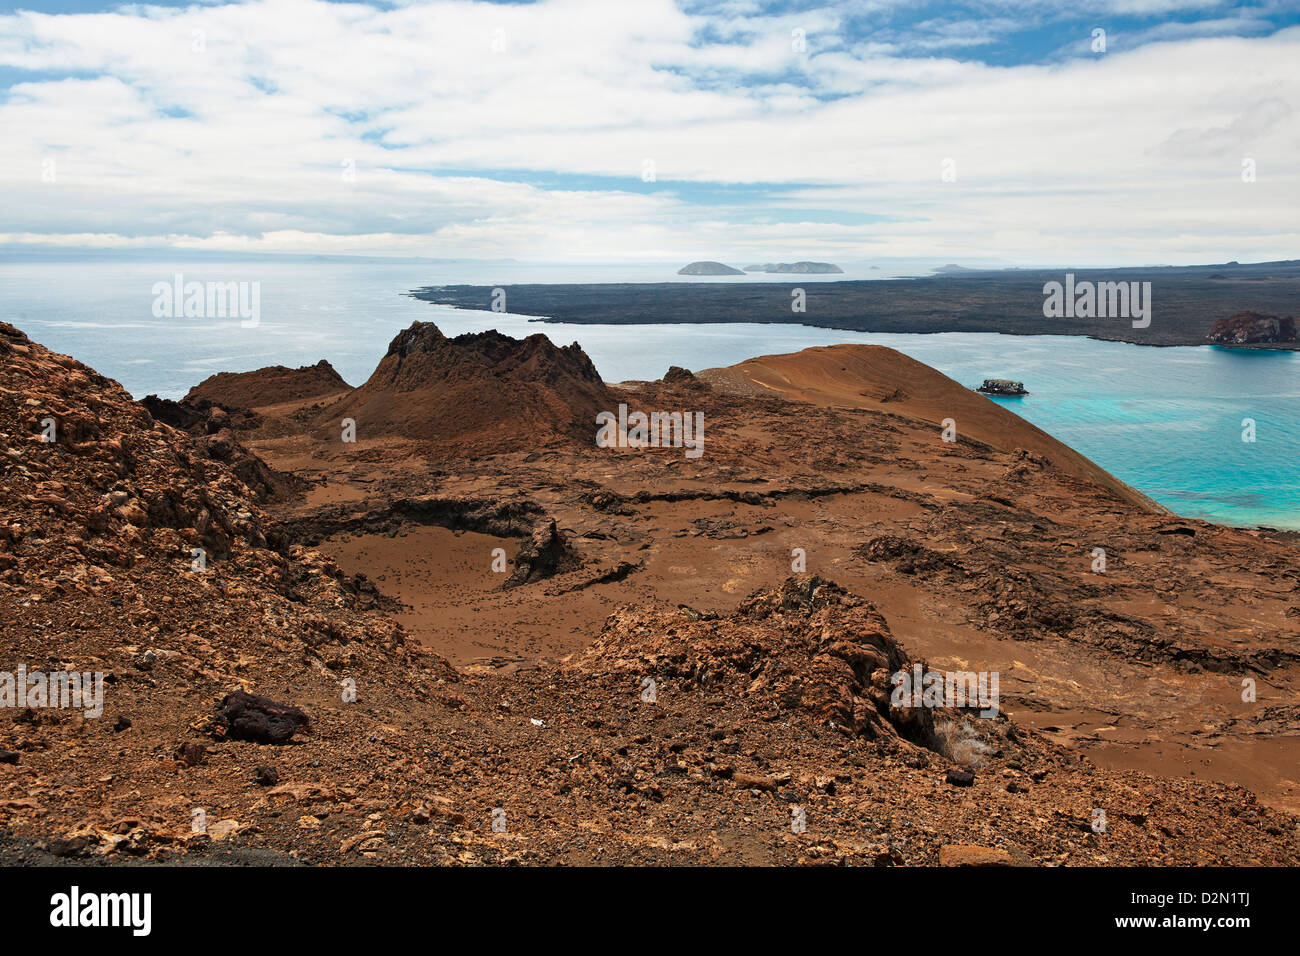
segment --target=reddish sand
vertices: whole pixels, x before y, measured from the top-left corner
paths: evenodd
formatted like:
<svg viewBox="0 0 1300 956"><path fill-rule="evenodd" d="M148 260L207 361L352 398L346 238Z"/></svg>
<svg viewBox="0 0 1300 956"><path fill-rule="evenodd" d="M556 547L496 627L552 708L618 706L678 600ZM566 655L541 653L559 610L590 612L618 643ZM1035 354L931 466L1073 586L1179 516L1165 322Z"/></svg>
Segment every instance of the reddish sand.
<svg viewBox="0 0 1300 956"><path fill-rule="evenodd" d="M869 408L933 423L940 429L946 419L952 419L958 433L1006 452L1022 448L1048 458L1059 470L1110 489L1130 502L1163 511L1159 505L1117 479L1096 464L997 403L977 393L928 366L890 348L872 345L840 345L809 348L797 353L761 356L724 369L708 369L697 375L723 389L753 394L772 393L790 400L828 407Z"/></svg>

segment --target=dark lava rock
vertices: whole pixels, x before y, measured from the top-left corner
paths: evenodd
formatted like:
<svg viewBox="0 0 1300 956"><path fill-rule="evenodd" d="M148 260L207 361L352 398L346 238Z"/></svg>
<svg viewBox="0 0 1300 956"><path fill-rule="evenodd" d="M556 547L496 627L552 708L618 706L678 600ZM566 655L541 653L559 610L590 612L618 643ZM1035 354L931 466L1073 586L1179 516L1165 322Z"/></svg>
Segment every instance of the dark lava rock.
<svg viewBox="0 0 1300 956"><path fill-rule="evenodd" d="M274 768L267 766L257 766L254 771L253 779L256 784L260 786L267 787L276 785L279 780L278 772Z"/></svg>
<svg viewBox="0 0 1300 956"><path fill-rule="evenodd" d="M1244 311L1217 321L1206 336L1210 342L1222 344L1264 344L1296 341L1295 318L1285 318L1248 311Z"/></svg>
<svg viewBox="0 0 1300 956"><path fill-rule="evenodd" d="M19 755L18 753L6 750L0 750L0 764L17 764L19 760Z"/></svg>
<svg viewBox="0 0 1300 956"><path fill-rule="evenodd" d="M596 510L604 513L624 515L636 514L634 510L628 507L623 497L615 492L602 490L590 493L583 498Z"/></svg>
<svg viewBox="0 0 1300 956"><path fill-rule="evenodd" d="M946 778L947 784L960 787L968 787L973 785L975 775L973 771L956 769L948 769Z"/></svg>
<svg viewBox="0 0 1300 956"><path fill-rule="evenodd" d="M310 724L308 716L295 706L274 701L268 698L237 691L226 696L218 706L216 718L211 728L217 739L234 739L266 744L283 744L289 742L298 729L309 730Z"/></svg>
<svg viewBox="0 0 1300 956"><path fill-rule="evenodd" d="M854 552L871 562L893 564L900 573L913 574L952 570L961 568L953 560L914 541L893 535L885 534L873 538Z"/></svg>
<svg viewBox="0 0 1300 956"><path fill-rule="evenodd" d="M83 856L92 844L92 837L85 835L65 839L57 838L50 841L49 851L53 856L62 858Z"/></svg>
<svg viewBox="0 0 1300 956"><path fill-rule="evenodd" d="M504 583L503 588L512 588L551 576L561 569L573 563L572 557L554 520L545 518L538 521L533 528L530 541L522 547L515 560L515 569Z"/></svg>
<svg viewBox="0 0 1300 956"><path fill-rule="evenodd" d="M128 718L124 716L119 716L114 723L112 727L114 732L121 732L129 729L132 725L132 721Z"/></svg>
<svg viewBox="0 0 1300 956"><path fill-rule="evenodd" d="M697 378L690 370L677 366L671 366L661 380L666 384L698 390L706 390L711 391L712 387L707 383Z"/></svg>

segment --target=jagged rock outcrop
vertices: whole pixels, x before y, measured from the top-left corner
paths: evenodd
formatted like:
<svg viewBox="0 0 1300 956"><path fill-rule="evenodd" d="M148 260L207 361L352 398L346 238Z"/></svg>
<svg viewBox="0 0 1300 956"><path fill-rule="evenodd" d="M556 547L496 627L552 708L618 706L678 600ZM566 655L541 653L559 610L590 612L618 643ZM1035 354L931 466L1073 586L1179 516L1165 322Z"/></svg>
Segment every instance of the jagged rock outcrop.
<svg viewBox="0 0 1300 956"><path fill-rule="evenodd" d="M543 518L536 523L528 540L521 548L516 557L514 570L503 584L504 588L511 588L534 582L553 575L559 571L576 566L580 562L568 547L553 518Z"/></svg>
<svg viewBox="0 0 1300 956"><path fill-rule="evenodd" d="M154 420L186 432L195 437L197 446L212 460L226 463L238 478L250 488L261 502L286 499L305 489L307 483L298 477L273 469L241 443L235 433L236 429L243 431L256 428L262 423L262 417L251 410L224 406L203 398L193 402L188 399L178 402L149 395L141 402Z"/></svg>
<svg viewBox="0 0 1300 956"><path fill-rule="evenodd" d="M353 603L363 588L314 551L286 545L258 504L258 490L239 477L246 466L257 483L266 465L233 442L229 429L195 436L158 422L118 384L70 358L37 345L11 325L0 323L0 494L6 505L0 528L0 598L7 590L88 597L113 594L123 588L119 577L161 572L165 586L150 590L152 599L173 601L168 592L211 581L204 573L220 568L226 576L247 572L266 595L299 599L324 593L331 608Z"/></svg>
<svg viewBox="0 0 1300 956"><path fill-rule="evenodd" d="M281 472L272 468L238 441L233 431L228 428L221 428L216 433L200 438L198 444L210 459L225 463L238 478L253 491L259 501L264 502L289 498L308 487L308 483L294 475Z"/></svg>
<svg viewBox="0 0 1300 956"><path fill-rule="evenodd" d="M696 390L711 390L711 385L697 378L690 370L677 366L671 366L662 378L663 384Z"/></svg>
<svg viewBox="0 0 1300 956"><path fill-rule="evenodd" d="M337 441L341 419L354 419L358 441L383 435L439 443L456 454L473 455L540 447L561 438L594 443L596 413L618 407L588 356L576 343L559 348L541 333L520 340L492 331L447 338L433 323L417 322L397 335L368 381L323 412L319 420L319 433Z"/></svg>
<svg viewBox="0 0 1300 956"><path fill-rule="evenodd" d="M3 393L0 397L0 431L7 447L0 463L0 478L11 514L18 514L22 502L57 513L70 530L85 529L76 551L129 560L130 551L142 538L161 531L175 538L174 548L186 543L224 556L238 541L257 548L266 544L254 494L221 459L235 456L233 446L210 447L207 439L199 439L155 423L150 414L118 385L72 360L32 343L14 327L0 324Z"/></svg>
<svg viewBox="0 0 1300 956"><path fill-rule="evenodd" d="M891 706L892 674L910 669L911 660L889 631L887 623L870 603L815 575L789 578L780 587L757 590L726 617L705 618L686 609L624 607L611 616L597 641L574 666L586 672L675 681L706 694L732 695L749 700L760 714L800 711L815 720L866 738L902 738L927 747L934 738L934 714L925 708Z"/></svg>
<svg viewBox="0 0 1300 956"><path fill-rule="evenodd" d="M193 434L213 434L224 428L243 430L258 428L264 418L249 409L227 406L204 399L196 401L164 399L151 394L140 401L155 420Z"/></svg>
<svg viewBox="0 0 1300 956"><path fill-rule="evenodd" d="M1216 322L1207 336L1208 341L1218 344L1267 344L1296 341L1296 323L1293 317L1281 318L1251 311L1243 311Z"/></svg>
<svg viewBox="0 0 1300 956"><path fill-rule="evenodd" d="M985 379L980 387L976 390L980 392L999 395L1020 396L1028 394L1022 382L1005 379Z"/></svg>

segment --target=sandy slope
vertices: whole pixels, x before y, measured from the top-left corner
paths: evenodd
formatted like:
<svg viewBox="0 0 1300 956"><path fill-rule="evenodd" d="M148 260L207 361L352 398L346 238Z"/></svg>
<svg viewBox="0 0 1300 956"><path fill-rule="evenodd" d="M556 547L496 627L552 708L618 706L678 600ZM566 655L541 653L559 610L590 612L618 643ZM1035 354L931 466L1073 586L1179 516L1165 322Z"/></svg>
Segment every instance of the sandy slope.
<svg viewBox="0 0 1300 956"><path fill-rule="evenodd" d="M753 394L775 394L787 399L827 407L876 409L941 426L945 419L953 419L959 434L1008 452L1021 448L1043 456L1064 472L1112 490L1126 501L1161 513L1166 510L1068 446L993 401L905 354L883 346L849 344L808 348L796 353L761 356L729 367L702 371L697 375L721 389Z"/></svg>

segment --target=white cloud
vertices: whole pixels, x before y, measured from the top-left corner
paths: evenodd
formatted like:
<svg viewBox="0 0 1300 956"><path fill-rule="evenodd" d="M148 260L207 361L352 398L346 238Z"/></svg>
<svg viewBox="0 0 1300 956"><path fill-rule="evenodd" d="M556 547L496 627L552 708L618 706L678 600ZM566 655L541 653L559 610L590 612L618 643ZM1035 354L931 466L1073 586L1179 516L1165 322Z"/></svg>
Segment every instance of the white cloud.
<svg viewBox="0 0 1300 956"><path fill-rule="evenodd" d="M437 1L382 9L309 0L261 0L181 9L141 7L95 16L0 16L0 66L36 71L0 100L1 231L16 237L103 235L103 244L164 242L188 247L536 258L742 258L750 250L821 250L829 256L994 254L1021 261L1199 261L1294 256L1300 176L1293 159L1300 144L1300 27L1257 38L1187 38L1046 66L995 67L943 57L901 57L868 42L824 42L841 23L834 9L745 22L741 3L713 18L689 15L666 0L611 3L553 0L522 6ZM687 188L688 183L772 184L777 196L738 206ZM984 34L967 22L936 31L936 42L976 43ZM644 160L653 159L661 191L646 193L641 180ZM1258 182L1242 183L1240 161L1256 161ZM796 23L810 39L806 54L791 48ZM957 182L941 181L940 162L955 161ZM509 181L529 173L552 185Z"/></svg>

